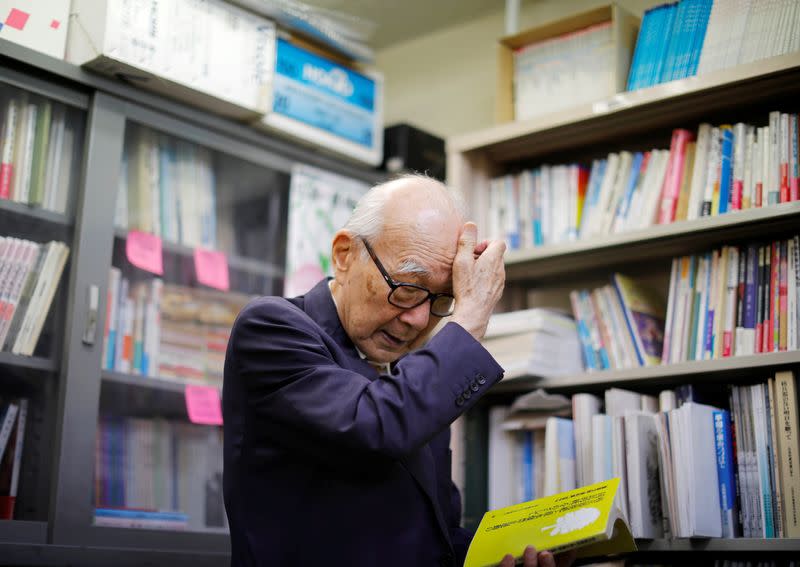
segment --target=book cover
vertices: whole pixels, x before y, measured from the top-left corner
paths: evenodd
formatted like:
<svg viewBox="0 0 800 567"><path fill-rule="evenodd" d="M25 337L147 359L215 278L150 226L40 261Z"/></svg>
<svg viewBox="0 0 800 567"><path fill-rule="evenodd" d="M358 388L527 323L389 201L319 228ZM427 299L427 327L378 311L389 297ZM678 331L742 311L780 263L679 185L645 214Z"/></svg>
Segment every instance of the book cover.
<svg viewBox="0 0 800 567"><path fill-rule="evenodd" d="M636 347L637 355L640 365L659 365L662 356L664 323L664 309L663 300L653 291L635 283L632 279L618 273L613 275L613 282L623 308L628 328Z"/></svg>
<svg viewBox="0 0 800 567"><path fill-rule="evenodd" d="M619 509L618 500L619 478L610 480L536 500L487 512L483 517L468 550L464 567L487 567L497 565L507 553L520 558L526 546L534 545L538 551L548 550L556 553L576 548L579 558L635 551L636 545L625 520Z"/></svg>
<svg viewBox="0 0 800 567"><path fill-rule="evenodd" d="M712 204L712 208L718 214L723 214L729 211L730 205L732 182L732 174L733 150L734 136L732 127L728 125L720 126L721 140L720 148L719 179L718 190L715 190L714 197L715 201Z"/></svg>
<svg viewBox="0 0 800 567"><path fill-rule="evenodd" d="M0 153L0 199L10 199L14 172L15 141L17 133L18 111L18 102L14 99L8 99L2 132L2 139L0 139L2 146Z"/></svg>
<svg viewBox="0 0 800 567"><path fill-rule="evenodd" d="M794 538L800 537L800 461L800 444L798 436L800 432L800 424L798 423L797 390L795 375L790 371L782 371L775 374L775 390L777 426L776 430L779 450L779 458L778 462L782 486L784 526L784 536Z"/></svg>
<svg viewBox="0 0 800 567"><path fill-rule="evenodd" d="M714 410L713 415L718 479L720 499L722 530L722 537L732 538L737 536L738 515L736 485L734 477L733 448L730 415L727 410Z"/></svg>

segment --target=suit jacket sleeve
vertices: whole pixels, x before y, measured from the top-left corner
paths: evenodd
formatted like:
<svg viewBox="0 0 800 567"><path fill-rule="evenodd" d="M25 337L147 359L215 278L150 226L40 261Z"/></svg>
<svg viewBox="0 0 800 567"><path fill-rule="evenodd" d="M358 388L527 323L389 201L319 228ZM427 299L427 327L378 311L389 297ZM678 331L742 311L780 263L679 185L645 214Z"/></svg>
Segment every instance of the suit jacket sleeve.
<svg viewBox="0 0 800 567"><path fill-rule="evenodd" d="M332 339L301 310L282 299L270 298L249 305L240 315L232 331L230 356L234 357L233 366L247 393L247 411L268 424L272 438L304 448L307 454L327 459L332 455L342 456L345 449L397 459L413 453L470 407L488 388L502 377L502 369L481 345L459 325L450 322L421 349L400 359L391 374L372 380L341 365L334 359ZM464 399L464 392L470 392L469 399Z"/></svg>

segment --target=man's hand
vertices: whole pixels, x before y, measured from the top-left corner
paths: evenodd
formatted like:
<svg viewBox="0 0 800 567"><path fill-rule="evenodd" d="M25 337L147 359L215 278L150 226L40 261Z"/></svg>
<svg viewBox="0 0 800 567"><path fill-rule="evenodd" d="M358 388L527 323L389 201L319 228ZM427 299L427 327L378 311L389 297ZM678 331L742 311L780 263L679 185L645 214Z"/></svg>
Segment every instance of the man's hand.
<svg viewBox="0 0 800 567"><path fill-rule="evenodd" d="M502 295L505 281L505 272L503 258L506 246L503 241L484 241L476 244L477 228L473 222L467 222L462 229L453 266L453 291L456 301L455 309L451 320L459 324L479 341L483 337L492 311Z"/></svg>
<svg viewBox="0 0 800 567"><path fill-rule="evenodd" d="M544 551L537 554L536 549L532 546L527 546L523 555L523 567L568 567L574 562L576 554L572 551L560 554L556 558L550 551ZM499 567L514 567L515 563L514 557L509 553L502 560Z"/></svg>

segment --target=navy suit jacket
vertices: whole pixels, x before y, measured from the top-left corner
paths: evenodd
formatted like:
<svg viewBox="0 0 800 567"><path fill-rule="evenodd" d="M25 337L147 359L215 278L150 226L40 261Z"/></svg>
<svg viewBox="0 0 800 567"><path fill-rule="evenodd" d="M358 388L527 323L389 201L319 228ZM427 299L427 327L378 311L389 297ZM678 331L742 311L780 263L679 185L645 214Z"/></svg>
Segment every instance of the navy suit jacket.
<svg viewBox="0 0 800 567"><path fill-rule="evenodd" d="M350 567L452 566L462 564L471 535L459 527L460 499L451 478L449 425L502 376L502 369L482 346L458 324L448 323L426 346L397 360L390 375L380 375L360 356L341 325L327 282L323 280L304 296L291 299L268 297L257 299L244 308L234 324L226 355L223 395L224 431L224 498L230 525L233 567L315 565Z"/></svg>

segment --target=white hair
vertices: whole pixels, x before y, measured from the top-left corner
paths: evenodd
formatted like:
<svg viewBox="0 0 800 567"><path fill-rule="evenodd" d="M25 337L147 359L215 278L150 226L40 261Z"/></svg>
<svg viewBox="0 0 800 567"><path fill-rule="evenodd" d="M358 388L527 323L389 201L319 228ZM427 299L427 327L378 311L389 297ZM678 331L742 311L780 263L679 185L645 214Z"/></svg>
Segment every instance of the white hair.
<svg viewBox="0 0 800 567"><path fill-rule="evenodd" d="M405 174L383 183L374 186L359 200L350 218L343 228L353 234L371 242L377 239L382 234L385 215L385 208L394 190L412 182L426 193L417 197L421 203L435 203L456 212L460 217L465 218L466 209L462 195L457 189L449 187L440 181L423 174ZM408 272L424 271L424 268L417 266L406 266ZM363 254L367 254L365 249L362 249Z"/></svg>

